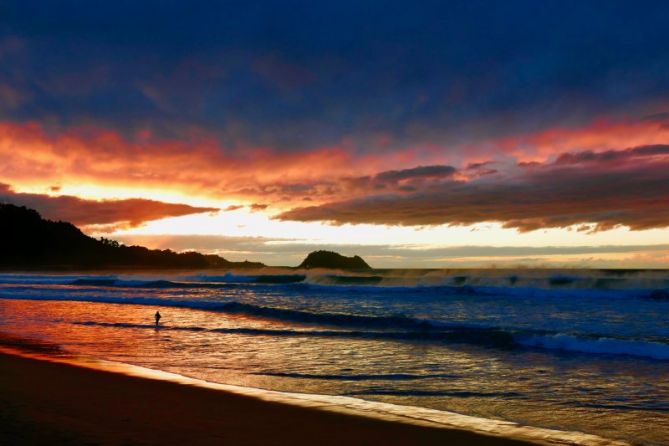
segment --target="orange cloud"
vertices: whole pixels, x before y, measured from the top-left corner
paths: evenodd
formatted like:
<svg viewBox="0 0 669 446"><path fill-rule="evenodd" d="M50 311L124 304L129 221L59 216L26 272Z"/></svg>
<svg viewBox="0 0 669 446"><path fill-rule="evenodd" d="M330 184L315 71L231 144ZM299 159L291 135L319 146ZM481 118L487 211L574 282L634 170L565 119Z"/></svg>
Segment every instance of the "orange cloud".
<svg viewBox="0 0 669 446"><path fill-rule="evenodd" d="M195 207L183 204L164 203L158 201L142 199L108 200L101 201L87 200L70 196L53 196L37 194L16 193L7 185L0 183L0 202L22 205L36 210L42 214L45 218L70 222L76 225L109 225L116 228L137 226L148 221L171 217L207 212L217 212L216 208Z"/></svg>
<svg viewBox="0 0 669 446"><path fill-rule="evenodd" d="M50 132L36 123L19 124L0 123L0 152L3 162L0 166L0 178L15 185L46 185L69 183L84 183L123 186L171 188L213 197L229 196L243 184L265 184L297 178L318 178L330 172L345 172L350 170L351 158L347 151L336 148L322 148L304 153L278 153L265 148L237 148L225 151L216 140L197 132L187 141L154 141L147 135L138 135L133 142L112 131L87 128L72 128L63 132Z"/></svg>
<svg viewBox="0 0 669 446"><path fill-rule="evenodd" d="M622 121L612 121L605 119L598 119L583 127L575 128L553 128L525 135L517 135L493 141L490 144L521 161L542 161L559 153L574 151L598 151L609 150L613 148L631 147L669 143L669 117L658 116L658 119L649 119Z"/></svg>
<svg viewBox="0 0 669 446"><path fill-rule="evenodd" d="M272 209L288 210L297 202L307 200L315 204L354 199L370 195L370 190L393 192L400 188L406 193L419 190L440 177L468 181L478 178L511 175L510 169L519 163L552 161L565 152L601 152L619 148L669 143L669 117L661 114L649 119L622 121L598 120L579 128L557 128L526 134L455 145L401 145L386 134L370 141L371 147L363 150L351 139L344 139L336 147L318 147L291 151L235 144L226 148L214 135L192 128L186 138L174 140L158 139L146 130L130 136L91 126L81 126L55 130L36 123L0 123L0 180L18 189L47 190L52 186L93 185L136 190L138 198L149 189L207 198L269 203Z"/></svg>

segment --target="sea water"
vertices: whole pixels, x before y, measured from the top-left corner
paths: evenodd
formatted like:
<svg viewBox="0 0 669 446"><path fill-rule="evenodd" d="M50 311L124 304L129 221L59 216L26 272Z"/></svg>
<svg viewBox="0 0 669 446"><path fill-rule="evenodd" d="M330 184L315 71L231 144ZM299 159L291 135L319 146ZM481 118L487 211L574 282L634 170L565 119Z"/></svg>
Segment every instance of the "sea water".
<svg viewBox="0 0 669 446"><path fill-rule="evenodd" d="M382 271L365 275L320 271L266 270L253 273L117 274L0 274L0 333L52 344L64 352L132 364L213 382L280 391L342 396L439 410L545 428L583 432L639 444L669 445L669 271L433 270ZM152 317L157 310L164 316L157 328Z"/></svg>

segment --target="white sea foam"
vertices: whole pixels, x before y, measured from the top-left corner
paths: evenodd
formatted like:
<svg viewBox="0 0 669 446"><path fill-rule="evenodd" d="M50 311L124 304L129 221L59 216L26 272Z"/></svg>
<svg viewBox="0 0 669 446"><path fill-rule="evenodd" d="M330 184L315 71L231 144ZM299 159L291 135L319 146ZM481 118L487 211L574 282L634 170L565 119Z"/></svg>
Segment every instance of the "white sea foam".
<svg viewBox="0 0 669 446"><path fill-rule="evenodd" d="M651 358L659 360L669 360L669 344L654 342L605 338L591 339L564 334L557 334L553 335L540 335L518 336L514 339L518 344L529 347L579 352L597 354L609 354L634 356Z"/></svg>

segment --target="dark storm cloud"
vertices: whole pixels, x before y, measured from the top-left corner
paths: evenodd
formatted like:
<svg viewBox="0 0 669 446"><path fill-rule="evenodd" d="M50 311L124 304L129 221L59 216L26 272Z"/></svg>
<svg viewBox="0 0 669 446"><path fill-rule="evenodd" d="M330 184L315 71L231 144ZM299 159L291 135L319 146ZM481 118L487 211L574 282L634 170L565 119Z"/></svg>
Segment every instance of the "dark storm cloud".
<svg viewBox="0 0 669 446"><path fill-rule="evenodd" d="M593 230L608 229L622 224L636 230L669 226L669 146L657 145L594 154L587 152L560 155L556 161L544 164L536 163L523 167L513 176L488 176L466 181L447 180L410 194L371 194L366 197L294 209L277 216L282 220L329 221L337 223L369 223L399 225L431 225L446 224L463 225L484 222L501 222L505 226L523 231L590 223L594 224ZM617 164L610 166L613 159Z"/></svg>
<svg viewBox="0 0 669 446"><path fill-rule="evenodd" d="M353 195L378 191L386 191L409 192L413 191L420 187L430 183L439 182L452 177L459 172L454 166L442 165L427 165L407 169L382 171L374 175L342 178L337 182L329 184L329 189L324 189L316 185L312 185L312 190L317 191L324 191L330 194L338 194L345 193Z"/></svg>
<svg viewBox="0 0 669 446"><path fill-rule="evenodd" d="M67 221L77 225L102 225L137 226L147 221L165 218L207 212L214 212L219 210L214 208L195 207L183 204L175 204L143 199L106 200L102 201L87 200L71 196L52 196L39 194L19 193L12 191L10 187L0 183L0 202L25 206L36 210L47 219Z"/></svg>
<svg viewBox="0 0 669 446"><path fill-rule="evenodd" d="M430 178L441 178L453 176L457 171L457 169L451 166L441 165L432 165L430 166L419 166L414 168L399 170L394 170L382 172L376 175L376 179L380 181L399 182L397 181Z"/></svg>
<svg viewBox="0 0 669 446"><path fill-rule="evenodd" d="M669 89L669 16L665 2L556 2L517 1L498 3L472 1L383 2L363 1L319 2L288 1L282 2L148 2L7 1L0 8L0 119L16 121L36 120L53 127L91 123L133 135L136 130L150 129L157 138L188 138L195 129L214 133L227 149L247 145L270 146L286 150L315 148L350 141L353 151L388 150L398 145L458 142L475 136L481 138L541 128L560 122L571 126L601 114L616 115L631 113L649 101L667 97Z"/></svg>

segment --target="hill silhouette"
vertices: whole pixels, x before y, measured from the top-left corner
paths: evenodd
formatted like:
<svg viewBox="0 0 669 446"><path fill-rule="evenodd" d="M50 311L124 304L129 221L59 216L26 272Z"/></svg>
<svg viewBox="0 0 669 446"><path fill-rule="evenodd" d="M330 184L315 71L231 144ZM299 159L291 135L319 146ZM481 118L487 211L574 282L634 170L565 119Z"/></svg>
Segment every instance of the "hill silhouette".
<svg viewBox="0 0 669 446"><path fill-rule="evenodd" d="M86 269L123 268L165 269L180 268L246 268L263 267L263 263L249 262L232 262L216 255L206 255L195 252L176 253L170 250L153 250L140 246L126 246L114 241L103 238L97 239L87 236L72 224L60 221L56 222L44 219L34 210L9 204L0 204L0 269Z"/></svg>
<svg viewBox="0 0 669 446"><path fill-rule="evenodd" d="M371 268L362 258L356 255L352 257L347 257L335 252L322 250L316 251L310 253L298 267L307 269L314 268L323 268L349 270L370 270Z"/></svg>

